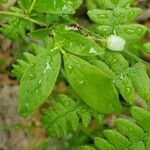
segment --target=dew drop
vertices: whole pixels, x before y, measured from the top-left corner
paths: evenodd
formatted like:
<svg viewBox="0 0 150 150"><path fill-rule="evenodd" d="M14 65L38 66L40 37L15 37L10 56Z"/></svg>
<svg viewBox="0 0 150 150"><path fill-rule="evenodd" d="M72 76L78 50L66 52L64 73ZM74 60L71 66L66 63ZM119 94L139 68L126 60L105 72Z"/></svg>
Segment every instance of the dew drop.
<svg viewBox="0 0 150 150"><path fill-rule="evenodd" d="M67 69L68 73L72 73L73 69L73 66L70 64L67 66L68 70Z"/></svg>
<svg viewBox="0 0 150 150"><path fill-rule="evenodd" d="M73 44L74 43L70 43L69 47L70 45L70 49L71 48Z"/></svg>
<svg viewBox="0 0 150 150"><path fill-rule="evenodd" d="M54 52L54 49L49 50L52 52Z"/></svg>
<svg viewBox="0 0 150 150"><path fill-rule="evenodd" d="M90 48L89 53L92 54L97 54L97 50L96 52L95 48L91 47L93 48Z"/></svg>
<svg viewBox="0 0 150 150"><path fill-rule="evenodd" d="M131 95L132 91L132 88L128 86L126 87L125 88L125 93L127 96Z"/></svg>
<svg viewBox="0 0 150 150"><path fill-rule="evenodd" d="M29 75L29 80L34 80L35 79L35 75L32 73L30 74Z"/></svg>
<svg viewBox="0 0 150 150"><path fill-rule="evenodd" d="M78 78L76 80L80 87L82 88L84 85L84 80L83 76L78 76Z"/></svg>
<svg viewBox="0 0 150 150"><path fill-rule="evenodd" d="M108 16L105 14L98 14L98 18L102 19L106 19Z"/></svg>
<svg viewBox="0 0 150 150"><path fill-rule="evenodd" d="M40 90L36 89L35 93L39 93L39 91Z"/></svg>
<svg viewBox="0 0 150 150"><path fill-rule="evenodd" d="M67 11L68 9L68 8L65 4L62 8L62 11Z"/></svg>
<svg viewBox="0 0 150 150"><path fill-rule="evenodd" d="M143 30L140 28L137 29L137 34L140 35L141 35L141 34Z"/></svg>
<svg viewBox="0 0 150 150"><path fill-rule="evenodd" d="M115 58L111 61L111 64L114 64L118 62L118 60L119 59Z"/></svg>
<svg viewBox="0 0 150 150"><path fill-rule="evenodd" d="M46 62L46 66L43 72L44 75L47 71L52 69L48 61Z"/></svg>
<svg viewBox="0 0 150 150"><path fill-rule="evenodd" d="M70 30L78 31L78 28L74 26L65 26L65 30L69 31Z"/></svg>
<svg viewBox="0 0 150 150"><path fill-rule="evenodd" d="M130 12L129 15L129 17L133 17L134 16L134 12Z"/></svg>
<svg viewBox="0 0 150 150"><path fill-rule="evenodd" d="M124 80L124 77L122 73L121 73L119 77L121 80Z"/></svg>
<svg viewBox="0 0 150 150"><path fill-rule="evenodd" d="M41 84L42 81L40 79L38 83Z"/></svg>

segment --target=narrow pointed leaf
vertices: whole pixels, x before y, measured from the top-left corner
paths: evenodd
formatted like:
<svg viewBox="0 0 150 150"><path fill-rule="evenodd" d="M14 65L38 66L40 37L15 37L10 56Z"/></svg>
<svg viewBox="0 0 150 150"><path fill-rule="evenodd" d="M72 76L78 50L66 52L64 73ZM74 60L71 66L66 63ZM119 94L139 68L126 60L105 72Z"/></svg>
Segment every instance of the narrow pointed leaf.
<svg viewBox="0 0 150 150"><path fill-rule="evenodd" d="M127 149L130 150L148 150L150 149L145 149L145 145L144 142L140 141L141 142L134 143Z"/></svg>
<svg viewBox="0 0 150 150"><path fill-rule="evenodd" d="M107 65L109 66L111 70L113 70L116 75L119 75L123 72L129 68L129 65L127 60L118 52L113 52L107 51L104 56L104 60Z"/></svg>
<svg viewBox="0 0 150 150"><path fill-rule="evenodd" d="M127 74L132 81L133 84L135 88L141 97L145 100L149 102L150 102L150 79L143 65L144 64L139 63L135 65L127 72Z"/></svg>
<svg viewBox="0 0 150 150"><path fill-rule="evenodd" d="M131 105L135 104L135 91L132 83L130 79L129 79L127 75L124 75L122 74L118 76L114 79L113 84L114 82L114 84L118 89L120 93L123 97L126 102Z"/></svg>
<svg viewBox="0 0 150 150"><path fill-rule="evenodd" d="M131 113L134 119L138 121L136 122L143 128L145 128L143 129L149 132L150 132L150 112L139 107L135 106L131 108Z"/></svg>
<svg viewBox="0 0 150 150"><path fill-rule="evenodd" d="M21 115L25 117L28 116L43 103L50 94L52 91L59 72L60 67L61 59L60 55L58 51L53 51L53 53L49 50L45 50L45 51L41 53L35 57L35 61L33 61L25 71L20 83L19 100L19 111Z"/></svg>
<svg viewBox="0 0 150 150"><path fill-rule="evenodd" d="M96 137L95 139L94 137L94 142L95 144L98 149L99 150L116 150L115 147L106 140L98 137Z"/></svg>
<svg viewBox="0 0 150 150"><path fill-rule="evenodd" d="M113 85L111 79L106 75L99 69L91 65L87 62L75 56L69 54L65 54L64 56L64 60L65 68L66 75L70 84L75 92L81 97L84 102L92 108L102 113L110 114L111 113L117 113L121 111L121 106L119 102L118 96L116 90Z"/></svg>
<svg viewBox="0 0 150 150"><path fill-rule="evenodd" d="M112 20L113 16L113 11L109 10L102 10L98 9L95 9L88 11L88 15L92 21L94 21L96 23L103 25L109 25Z"/></svg>
<svg viewBox="0 0 150 150"><path fill-rule="evenodd" d="M147 30L147 28L145 26L137 24L132 24L130 25L119 25L115 27L115 29L116 33L122 37L127 38L138 38L144 36Z"/></svg>
<svg viewBox="0 0 150 150"><path fill-rule="evenodd" d="M116 124L117 128L121 131L122 135L123 133L124 135L129 137L130 141L135 142L136 142L141 139L144 135L144 130L138 126L134 123L126 119L122 119L120 118L116 120Z"/></svg>
<svg viewBox="0 0 150 150"><path fill-rule="evenodd" d="M121 134L116 131L112 130L104 130L104 134L105 136L111 144L119 150L120 148L120 150L124 149L128 147L130 143L128 139Z"/></svg>
<svg viewBox="0 0 150 150"><path fill-rule="evenodd" d="M97 61L95 57L93 60L90 60L90 63L98 68L106 74L111 78L114 79L116 76L114 72L102 61L98 60ZM90 57L90 59L91 59L91 58Z"/></svg>
<svg viewBox="0 0 150 150"><path fill-rule="evenodd" d="M72 30L78 30L77 28L69 26L60 26L55 30L56 34L56 41L66 50L74 54L80 55L83 56L100 55L104 54L104 49L100 46L93 40L78 33Z"/></svg>

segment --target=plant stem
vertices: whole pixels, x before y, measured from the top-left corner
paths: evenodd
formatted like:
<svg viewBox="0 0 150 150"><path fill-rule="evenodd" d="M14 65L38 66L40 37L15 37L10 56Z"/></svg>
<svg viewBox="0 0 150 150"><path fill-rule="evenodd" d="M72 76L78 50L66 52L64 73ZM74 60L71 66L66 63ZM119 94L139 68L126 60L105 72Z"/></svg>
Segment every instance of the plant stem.
<svg viewBox="0 0 150 150"><path fill-rule="evenodd" d="M47 27L48 25L44 23L33 19L28 17L29 16L26 16L22 14L15 13L6 11L0 11L0 15L4 15L16 17L29 21L34 23L38 25Z"/></svg>
<svg viewBox="0 0 150 150"><path fill-rule="evenodd" d="M37 0L33 0L33 1L30 8L28 12L30 14L33 9L35 4Z"/></svg>
<svg viewBox="0 0 150 150"><path fill-rule="evenodd" d="M61 17L67 21L74 24L79 25L81 28L82 35L84 31L86 34L90 34L100 41L102 40L99 40L103 38L99 35L93 32L86 28L81 25L80 25L75 21L67 16L59 16Z"/></svg>

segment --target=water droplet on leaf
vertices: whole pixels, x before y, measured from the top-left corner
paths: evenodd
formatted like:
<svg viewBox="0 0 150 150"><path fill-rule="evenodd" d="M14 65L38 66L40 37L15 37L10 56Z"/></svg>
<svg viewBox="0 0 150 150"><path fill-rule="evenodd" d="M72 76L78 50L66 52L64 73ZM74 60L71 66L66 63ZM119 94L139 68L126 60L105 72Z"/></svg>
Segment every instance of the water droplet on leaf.
<svg viewBox="0 0 150 150"><path fill-rule="evenodd" d="M37 77L34 76L36 75L32 73L30 74L29 75L29 80L33 80Z"/></svg>
<svg viewBox="0 0 150 150"><path fill-rule="evenodd" d="M92 54L97 54L96 50L94 50L96 49L92 47L91 49L90 47L89 53Z"/></svg>
<svg viewBox="0 0 150 150"><path fill-rule="evenodd" d="M69 72L67 73L72 73L73 69L73 67L70 63L67 67L68 67L67 71Z"/></svg>
<svg viewBox="0 0 150 150"><path fill-rule="evenodd" d="M119 59L115 58L111 61L111 64L114 64L118 62L118 60Z"/></svg>
<svg viewBox="0 0 150 150"><path fill-rule="evenodd" d="M98 18L103 19L107 18L108 16L105 14L100 14L99 13Z"/></svg>
<svg viewBox="0 0 150 150"><path fill-rule="evenodd" d="M84 77L83 76L79 76L76 80L79 85L78 86L82 88L84 85Z"/></svg>
<svg viewBox="0 0 150 150"><path fill-rule="evenodd" d="M132 91L132 88L130 87L125 87L125 93L127 96L131 95Z"/></svg>
<svg viewBox="0 0 150 150"><path fill-rule="evenodd" d="M44 75L48 70L51 70L51 67L48 61L46 62L46 66L43 72Z"/></svg>

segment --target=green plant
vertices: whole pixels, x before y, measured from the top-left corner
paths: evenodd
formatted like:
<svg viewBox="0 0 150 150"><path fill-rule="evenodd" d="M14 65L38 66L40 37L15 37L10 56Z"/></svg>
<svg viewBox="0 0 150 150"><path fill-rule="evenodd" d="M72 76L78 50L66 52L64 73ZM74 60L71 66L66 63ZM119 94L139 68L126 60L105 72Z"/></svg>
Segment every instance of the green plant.
<svg viewBox="0 0 150 150"><path fill-rule="evenodd" d="M0 32L7 37L18 44L21 49L25 49L25 51L18 60L18 64L13 65L13 69L12 73L20 80L19 103L19 113L24 117L28 116L45 102L49 103L50 107L43 110L43 125L51 137L57 135L61 137L71 131L81 130L92 133L91 137L95 143L95 147L87 146L79 147L87 143L81 143L78 148L85 149L101 149L105 150L124 149L137 149L142 150L149 149L148 145L150 136L150 112L141 108L136 106L136 95L140 95L149 107L150 97L150 80L146 68L149 68L149 63L142 58L143 53L149 54L150 44L145 43L141 40L144 35L149 33L149 29L142 25L134 23L135 18L141 14L141 9L132 6L135 0L87 0L86 3L89 10L87 14L92 21L97 24L89 23L85 25L81 25L74 20L80 20L74 15L76 11L82 3L82 0L19 0L16 6L6 11L0 11L0 18L3 22ZM97 135L94 134L97 129L90 127L91 122L94 120L103 127L103 120L109 115L116 115L119 119L115 120L117 129L109 129L102 127L101 138L93 138ZM66 92L61 94L54 90L54 85L61 80L68 84ZM120 119L120 114L127 114L129 119ZM106 136L107 140L104 139Z"/></svg>

